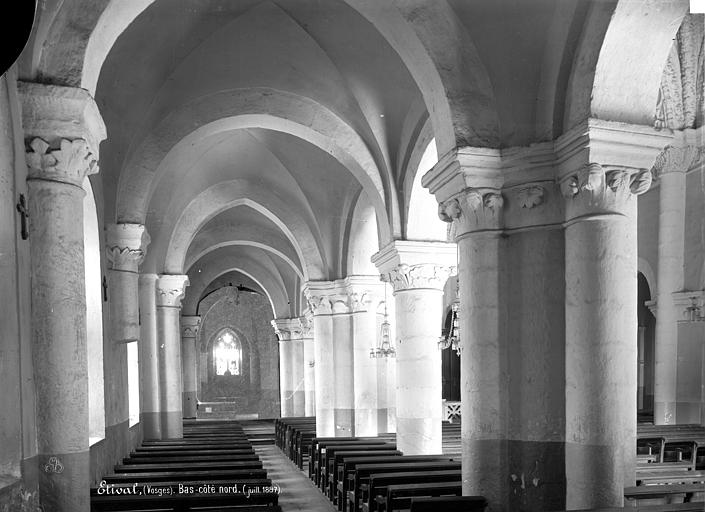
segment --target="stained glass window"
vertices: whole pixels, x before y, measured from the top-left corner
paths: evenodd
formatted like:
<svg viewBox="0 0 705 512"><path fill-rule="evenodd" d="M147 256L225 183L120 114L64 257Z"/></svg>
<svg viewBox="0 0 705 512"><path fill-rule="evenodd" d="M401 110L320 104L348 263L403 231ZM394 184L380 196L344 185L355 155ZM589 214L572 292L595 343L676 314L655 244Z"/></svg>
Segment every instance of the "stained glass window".
<svg viewBox="0 0 705 512"><path fill-rule="evenodd" d="M226 331L217 338L214 347L214 358L216 375L228 376L241 374L242 352L240 341L230 331Z"/></svg>

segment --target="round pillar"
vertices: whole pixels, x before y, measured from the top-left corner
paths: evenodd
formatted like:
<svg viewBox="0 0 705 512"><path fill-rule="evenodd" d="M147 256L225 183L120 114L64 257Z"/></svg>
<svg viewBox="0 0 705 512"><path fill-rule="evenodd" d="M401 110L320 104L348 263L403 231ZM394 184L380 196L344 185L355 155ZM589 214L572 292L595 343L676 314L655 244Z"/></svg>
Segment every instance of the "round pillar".
<svg viewBox="0 0 705 512"><path fill-rule="evenodd" d="M182 398L183 418L196 418L197 416L198 361L197 339L201 321L201 316L181 316L181 327L182 362L183 366L182 372L183 392Z"/></svg>
<svg viewBox="0 0 705 512"><path fill-rule="evenodd" d="M610 170L596 164L589 164L578 173L563 180L561 188L567 200L565 238L566 314L566 508L571 509L623 506L625 486L634 485L636 429L637 353L637 313L636 194L648 189L651 179L650 172L633 173L625 168Z"/></svg>
<svg viewBox="0 0 705 512"><path fill-rule="evenodd" d="M322 296L314 295L309 291L307 296L310 308L313 314L314 348L315 394L315 404L316 432L318 437L335 437L334 409L335 393L335 371L333 355L333 339L332 306L329 300Z"/></svg>
<svg viewBox="0 0 705 512"><path fill-rule="evenodd" d="M141 409L140 416L143 436L145 440L162 438L160 411L159 363L159 353L157 327L156 290L157 274L141 274L138 281L139 291L140 334L139 349L139 361L141 389Z"/></svg>
<svg viewBox="0 0 705 512"><path fill-rule="evenodd" d="M305 401L304 378L304 370L303 366L304 354L303 338L298 337L291 339L291 351L292 363L291 367L292 377L292 388L293 416L297 417L301 417L305 415Z"/></svg>
<svg viewBox="0 0 705 512"><path fill-rule="evenodd" d="M118 453L127 453L129 449L129 394L127 344L138 342L140 335L139 314L138 267L144 257L150 239L143 225L121 223L106 225L106 250L110 268L108 275L108 297L110 316L110 335L104 344L105 412L106 436L113 440Z"/></svg>
<svg viewBox="0 0 705 512"><path fill-rule="evenodd" d="M453 268L449 266L425 263L411 265L401 264L387 274L383 274L383 279L391 282L394 288L396 327L397 331L396 358L396 428L398 449L407 455L428 454L440 454L442 450L442 393L441 354L438 348L438 341L441 331L443 287Z"/></svg>
<svg viewBox="0 0 705 512"><path fill-rule="evenodd" d="M654 170L658 172L659 184L658 256L656 301L657 305L654 357L655 361L654 376L654 424L678 424L677 416L678 326L679 310L674 301L673 293L682 291L684 287L685 218L686 174L694 155L693 148L667 147L657 160Z"/></svg>
<svg viewBox="0 0 705 512"><path fill-rule="evenodd" d="M379 293L359 291L353 295L357 298L353 304L352 324L353 330L354 381L355 385L354 401L355 419L355 436L376 436L379 431L379 407L377 373L378 360L370 357L370 349L376 347L379 342L379 330L377 326L377 307L380 301ZM378 290L384 285L377 280L374 285ZM379 361L381 365L385 361Z"/></svg>
<svg viewBox="0 0 705 512"><path fill-rule="evenodd" d="M156 281L157 323L157 332L159 343L160 395L162 438L170 439L183 437L182 382L181 340L180 329L180 316L181 302L188 284L188 276L182 275L160 275Z"/></svg>
<svg viewBox="0 0 705 512"><path fill-rule="evenodd" d="M303 356L303 368L304 388L305 402L304 415L308 417L315 416L316 412L315 387L315 353L313 327L313 322L311 318L305 317L301 317L302 334Z"/></svg>

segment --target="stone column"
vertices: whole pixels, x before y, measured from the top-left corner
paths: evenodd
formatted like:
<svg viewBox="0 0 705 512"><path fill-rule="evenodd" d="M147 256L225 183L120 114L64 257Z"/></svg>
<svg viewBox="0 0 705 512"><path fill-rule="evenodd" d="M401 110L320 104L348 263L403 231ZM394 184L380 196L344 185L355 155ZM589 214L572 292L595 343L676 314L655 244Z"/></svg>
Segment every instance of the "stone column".
<svg viewBox="0 0 705 512"><path fill-rule="evenodd" d="M90 478L88 387L85 286L83 242L83 181L86 176L97 172L99 143L105 136L105 128L94 101L85 90L20 82L18 87L22 103L23 126L28 144L27 150L30 260L31 272L31 322L32 352L36 398L36 419L40 498L44 509L59 512L86 512L90 509L89 484Z"/></svg>
<svg viewBox="0 0 705 512"><path fill-rule="evenodd" d="M331 286L331 282L309 282L304 290L310 309L313 314L314 346L315 398L316 433L320 437L334 437L336 433L334 415L335 393L335 371L333 353L333 337L332 306L331 302L325 295L325 289Z"/></svg>
<svg viewBox="0 0 705 512"><path fill-rule="evenodd" d="M303 372L305 401L304 412L305 416L311 417L316 415L315 409L316 405L315 396L315 354L313 324L312 316L301 316L300 321L302 332L303 356Z"/></svg>
<svg viewBox="0 0 705 512"><path fill-rule="evenodd" d="M184 418L197 418L197 413L198 365L198 357L199 351L197 347L197 340L201 322L201 316L181 316L181 339L182 361L183 401L182 405Z"/></svg>
<svg viewBox="0 0 705 512"><path fill-rule="evenodd" d="M160 275L156 283L157 317L157 330L159 345L160 395L162 438L183 438L182 387L180 317L181 301L185 293L185 287L189 285L188 275Z"/></svg>
<svg viewBox="0 0 705 512"><path fill-rule="evenodd" d="M371 258L382 274L382 279L392 284L394 290L397 337L396 378L397 382L396 415L397 447L405 454L440 454L442 450L442 399L441 356L437 343L441 332L443 287L457 263L456 244L437 242L411 242L397 241L383 249Z"/></svg>
<svg viewBox="0 0 705 512"><path fill-rule="evenodd" d="M657 269L657 288L656 299L657 305L655 347L654 399L654 424L675 424L684 422L678 420L677 408L678 404L677 388L678 362L678 321L684 319L679 316L672 294L684 290L685 222L686 172L694 161L698 148L694 146L668 146L659 156L653 169L659 184L658 264Z"/></svg>
<svg viewBox="0 0 705 512"><path fill-rule="evenodd" d="M379 341L379 330L377 322L377 310L379 305L383 300L383 288L385 284L380 281L378 276L369 277L363 276L352 276L347 278L352 304L354 401L355 436L376 436L379 432L379 408L377 374L378 361L370 357L370 349L376 347Z"/></svg>
<svg viewBox="0 0 705 512"><path fill-rule="evenodd" d="M281 417L292 417L300 415L296 408L296 402L302 402L303 392L296 389L298 383L295 378L301 372L297 372L295 368L297 356L296 354L297 348L303 348L300 346L301 334L300 325L298 319L276 319L271 322L279 341L279 366L280 388ZM297 392L300 393L298 400L294 398ZM298 346L294 341L299 340Z"/></svg>
<svg viewBox="0 0 705 512"><path fill-rule="evenodd" d="M143 439L162 439L160 411L159 362L159 347L157 331L156 288L157 275L152 273L140 274L138 283L139 289L140 331L139 356L141 400L140 418L142 429Z"/></svg>
<svg viewBox="0 0 705 512"><path fill-rule="evenodd" d="M561 189L566 200L565 256L566 292L566 466L567 509L622 506L624 486L634 485L635 455L637 367L637 312L636 195L648 189L651 182L651 172L627 167L604 167L594 162L561 177Z"/></svg>
<svg viewBox="0 0 705 512"><path fill-rule="evenodd" d="M108 275L108 296L110 316L110 334L104 341L104 373L106 438L111 439L118 455L129 453L129 394L127 348L127 343L138 342L140 335L139 314L138 267L145 255L150 239L143 225L123 223L106 225L106 250L110 268Z"/></svg>

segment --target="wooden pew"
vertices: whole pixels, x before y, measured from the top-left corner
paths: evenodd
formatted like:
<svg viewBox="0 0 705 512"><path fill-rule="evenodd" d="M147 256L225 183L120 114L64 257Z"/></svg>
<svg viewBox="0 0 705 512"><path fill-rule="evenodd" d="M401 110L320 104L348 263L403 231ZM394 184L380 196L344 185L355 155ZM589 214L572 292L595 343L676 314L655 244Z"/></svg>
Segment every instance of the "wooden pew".
<svg viewBox="0 0 705 512"><path fill-rule="evenodd" d="M447 512L484 512L488 506L488 502L484 497L478 496L454 496L452 497L444 496L442 497L420 497L412 498L410 508L410 512L436 512L440 511Z"/></svg>
<svg viewBox="0 0 705 512"><path fill-rule="evenodd" d="M164 464L177 463L183 466L193 463L204 462L221 462L256 461L260 458L254 452L248 454L226 455L210 455L190 456L186 457L182 456L164 457L160 456L146 457L135 457L137 458L128 457L123 459L123 464L128 465L155 464Z"/></svg>
<svg viewBox="0 0 705 512"><path fill-rule="evenodd" d="M409 510L412 498L417 497L458 496L462 495L462 484L459 479L457 482L439 482L425 483L403 484L388 485L386 496L382 497L377 497L375 501L377 505L376 512L392 512L400 510ZM363 503L363 512L372 512L366 510Z"/></svg>
<svg viewBox="0 0 705 512"><path fill-rule="evenodd" d="M391 486L401 484L434 483L443 483L452 482L461 483L461 469L431 471L427 469L423 471L411 472L381 473L374 473L370 475L366 502L362 502L362 511L369 511L374 510L374 504L384 500L387 493L387 489Z"/></svg>
<svg viewBox="0 0 705 512"><path fill-rule="evenodd" d="M404 456L396 458L391 458L386 461L354 463L346 470L348 487L346 503L349 511L354 512L359 510L361 501L366 497L370 475L374 473L391 472L409 472L461 469L461 461L453 460L441 455L421 455L419 456Z"/></svg>
<svg viewBox="0 0 705 512"><path fill-rule="evenodd" d="M191 463L186 467L180 463L171 463L157 464L153 463L137 464L124 464L116 465L114 469L115 473L128 473L162 471L212 470L235 469L262 469L262 461L256 460L243 461L205 462L195 462Z"/></svg>
<svg viewBox="0 0 705 512"><path fill-rule="evenodd" d="M317 478L318 478L317 484L321 490L325 491L328 484L328 469L332 459L337 451L351 450L368 452L379 451L393 452L396 451L396 443L378 442L354 441L352 442L345 442L339 443L337 442L327 443L323 446L319 455L318 472Z"/></svg>
<svg viewBox="0 0 705 512"><path fill-rule="evenodd" d="M103 476L103 480L109 483L143 483L169 481L184 481L193 480L197 481L205 479L222 481L223 480L254 479L263 478L267 477L266 469L235 469L233 470L192 470L176 471L154 472L130 473L121 473Z"/></svg>
<svg viewBox="0 0 705 512"><path fill-rule="evenodd" d="M327 497L337 505L337 489L339 474L339 466L342 465L342 461L347 457L368 457L370 458L382 456L402 456L402 452L398 450L340 450L335 452L334 456L329 461L327 465Z"/></svg>
<svg viewBox="0 0 705 512"><path fill-rule="evenodd" d="M377 438L367 438L351 437L347 438L337 437L317 437L312 439L309 462L309 476L318 486L319 480L319 461L322 452L328 444L358 444L362 441L366 441L366 444L386 444L388 440Z"/></svg>
<svg viewBox="0 0 705 512"><path fill-rule="evenodd" d="M660 504L690 502L701 502L705 501L705 484L700 483L696 484L647 485L634 486L625 488L625 499L630 503L647 504L646 501L650 504ZM705 503L703 503L703 508L705 511Z"/></svg>

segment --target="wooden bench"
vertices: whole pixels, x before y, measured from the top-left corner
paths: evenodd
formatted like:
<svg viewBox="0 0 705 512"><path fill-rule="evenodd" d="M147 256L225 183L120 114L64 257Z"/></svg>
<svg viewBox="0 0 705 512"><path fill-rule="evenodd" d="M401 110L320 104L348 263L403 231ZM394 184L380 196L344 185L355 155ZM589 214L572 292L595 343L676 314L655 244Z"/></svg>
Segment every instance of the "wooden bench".
<svg viewBox="0 0 705 512"><path fill-rule="evenodd" d="M328 497L335 505L338 499L337 494L338 481L340 477L340 468L345 458L356 457L367 457L372 460L374 457L385 456L399 457L402 456L402 452L398 450L341 450L336 452L333 458L329 462L327 472L328 485L327 492Z"/></svg>
<svg viewBox="0 0 705 512"><path fill-rule="evenodd" d="M412 498L417 497L460 496L462 493L462 485L459 479L457 482L439 482L407 484L397 484L388 486L386 496L375 498L377 512L392 512L400 510L409 510ZM362 512L371 512L367 508L363 505Z"/></svg>
<svg viewBox="0 0 705 512"><path fill-rule="evenodd" d="M148 472L136 473L122 473L104 476L102 479L109 483L146 483L150 482L200 480L204 479L213 480L229 480L267 478L267 473L265 469L246 469L224 470L187 470L181 471Z"/></svg>
<svg viewBox="0 0 705 512"><path fill-rule="evenodd" d="M190 463L187 468L183 464L177 463L164 463L126 464L116 465L114 469L115 473L157 472L168 471L208 470L237 469L262 469L262 461L256 460L248 460L246 461L203 462L196 462Z"/></svg>
<svg viewBox="0 0 705 512"><path fill-rule="evenodd" d="M412 498L410 508L410 512L484 512L488 506L488 502L484 497L478 496L444 496L440 497L420 497Z"/></svg>
<svg viewBox="0 0 705 512"><path fill-rule="evenodd" d="M648 485L633 486L625 488L625 499L631 503L636 502L640 504L646 504L645 501L655 504L660 504L690 502L701 502L705 501L705 484L701 483L697 484ZM705 502L702 507L705 509Z"/></svg>
<svg viewBox="0 0 705 512"><path fill-rule="evenodd" d="M142 457L134 458L130 457L122 459L123 464L128 465L155 464L164 464L177 463L185 466L192 463L207 462L233 462L256 461L260 458L254 453L250 454L230 455L223 455L213 456L207 455L203 456L175 457Z"/></svg>
<svg viewBox="0 0 705 512"><path fill-rule="evenodd" d="M352 464L350 468L345 470L347 475L347 498L346 502L349 510L355 512L359 509L360 504L368 489L369 477L372 473L393 472L408 472L461 469L461 462L452 460L441 455L421 455L419 456L405 456L389 459L385 461L371 462L365 461Z"/></svg>
<svg viewBox="0 0 705 512"><path fill-rule="evenodd" d="M311 455L309 462L309 476L318 486L320 473L319 470L320 465L319 461L327 445L332 445L359 444L363 441L368 445L375 444L382 445L387 443L385 439L371 438L359 438L355 437L351 438L330 437L326 438L313 438L311 446Z"/></svg>
<svg viewBox="0 0 705 512"><path fill-rule="evenodd" d="M451 482L461 483L461 469L448 470L411 472L375 473L370 475L368 487L367 498L362 504L362 509L373 510L374 504L385 498L388 488L393 485L404 484Z"/></svg>
<svg viewBox="0 0 705 512"><path fill-rule="evenodd" d="M377 444L355 443L344 443L342 444L330 444L326 445L325 450L320 456L319 469L319 487L326 494L326 489L329 483L329 471L333 470L334 457L337 452L344 451L362 451L367 453L378 452L386 452L385 455L396 455L396 444L388 443Z"/></svg>

